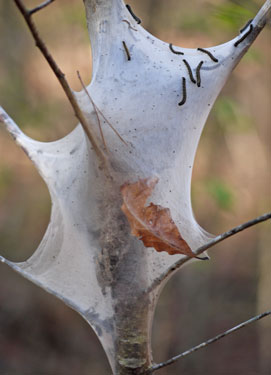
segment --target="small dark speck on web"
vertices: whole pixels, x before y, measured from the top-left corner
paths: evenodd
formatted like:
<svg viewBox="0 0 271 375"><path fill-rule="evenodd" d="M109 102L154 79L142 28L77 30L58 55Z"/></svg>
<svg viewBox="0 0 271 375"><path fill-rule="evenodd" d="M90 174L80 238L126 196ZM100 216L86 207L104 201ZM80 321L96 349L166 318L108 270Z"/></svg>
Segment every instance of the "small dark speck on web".
<svg viewBox="0 0 271 375"><path fill-rule="evenodd" d="M74 154L77 150L77 148L75 148L70 151L70 155Z"/></svg>

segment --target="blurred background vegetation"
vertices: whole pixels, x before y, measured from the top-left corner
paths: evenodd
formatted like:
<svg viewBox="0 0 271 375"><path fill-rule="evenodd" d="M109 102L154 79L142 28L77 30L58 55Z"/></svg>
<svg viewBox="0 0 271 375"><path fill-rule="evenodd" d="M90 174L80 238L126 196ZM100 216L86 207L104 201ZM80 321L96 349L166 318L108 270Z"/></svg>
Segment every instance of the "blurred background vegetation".
<svg viewBox="0 0 271 375"><path fill-rule="evenodd" d="M201 139L194 168L192 191L194 212L201 225L211 233L217 234L269 210L271 173L270 158L271 79L270 74L270 28L265 28L233 74L220 95L210 115ZM155 318L153 334L154 359L162 361L270 307L271 273L270 224L266 223L231 238L210 251L211 261L193 264L180 271L171 281L162 294ZM79 316L59 301L20 277L4 265L0 265L0 374L40 375L110 374L110 370L100 344L92 331ZM12 1L0 0L0 103L28 135L42 141L51 141L66 135L76 124L72 111L58 83L36 48L24 23ZM2 127L0 127L0 254L12 260L21 261L30 256L41 240L49 220L50 212L50 200L47 188L31 163ZM143 26L156 36L168 42L185 47L206 47L224 42L234 37L246 21L254 16L263 2L259 0L196 0L192 1L166 0L129 0L135 12L143 21ZM271 318L262 321L159 372L160 374L219 375L266 375L271 373ZM80 71L84 81L89 82L91 78L91 54L82 0L61 0L54 3L35 16L40 32L73 88L79 90L80 86L75 71ZM39 1L24 0L28 6L37 5Z"/></svg>

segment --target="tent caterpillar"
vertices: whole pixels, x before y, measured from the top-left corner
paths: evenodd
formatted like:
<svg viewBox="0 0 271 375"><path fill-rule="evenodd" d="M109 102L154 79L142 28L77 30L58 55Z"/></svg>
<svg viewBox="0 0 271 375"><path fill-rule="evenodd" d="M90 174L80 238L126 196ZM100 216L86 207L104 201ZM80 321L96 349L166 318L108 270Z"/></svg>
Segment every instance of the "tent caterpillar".
<svg viewBox="0 0 271 375"><path fill-rule="evenodd" d="M248 20L246 24L240 29L240 33L244 33L242 32L250 25L253 20L254 19L249 19L251 20Z"/></svg>
<svg viewBox="0 0 271 375"><path fill-rule="evenodd" d="M173 48L172 42L171 44L170 42L169 47L172 53L179 55L184 55L184 53L180 51L175 51Z"/></svg>
<svg viewBox="0 0 271 375"><path fill-rule="evenodd" d="M250 26L248 31L238 40L234 43L234 47L236 47L247 38L247 37L253 30L253 26L250 22Z"/></svg>
<svg viewBox="0 0 271 375"><path fill-rule="evenodd" d="M191 82L195 84L196 82L196 81L193 76L192 70L188 62L184 59L183 60L183 61L187 68Z"/></svg>
<svg viewBox="0 0 271 375"><path fill-rule="evenodd" d="M196 69L196 70L197 86L200 87L201 85L201 81L200 70L202 66L203 62L202 60L198 65Z"/></svg>
<svg viewBox="0 0 271 375"><path fill-rule="evenodd" d="M135 14L132 10L131 6L128 4L126 4L126 6L131 15L135 20L137 23L138 24L142 23L141 22L141 19L135 15Z"/></svg>
<svg viewBox="0 0 271 375"><path fill-rule="evenodd" d="M183 97L181 101L181 102L178 103L179 107L180 106L184 104L185 104L187 97L186 82L186 80L183 76L182 78L182 83Z"/></svg>
<svg viewBox="0 0 271 375"><path fill-rule="evenodd" d="M122 41L123 46L127 56L127 60L130 61L131 60L131 56L127 46L125 42L126 41Z"/></svg>
<svg viewBox="0 0 271 375"><path fill-rule="evenodd" d="M214 57L212 53L209 51L202 48L197 48L197 50L202 52L208 55L211 59L213 61L217 63L218 61L218 59Z"/></svg>

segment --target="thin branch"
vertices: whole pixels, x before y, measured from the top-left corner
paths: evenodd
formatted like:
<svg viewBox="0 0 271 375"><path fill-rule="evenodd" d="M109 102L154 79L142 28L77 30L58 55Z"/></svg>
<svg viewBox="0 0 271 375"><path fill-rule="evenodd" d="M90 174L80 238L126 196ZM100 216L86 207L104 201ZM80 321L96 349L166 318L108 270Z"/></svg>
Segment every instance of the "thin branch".
<svg viewBox="0 0 271 375"><path fill-rule="evenodd" d="M254 18L251 23L253 24L253 31L249 36L249 44L250 46L260 32L265 26L267 22L270 22L271 18L271 1L267 0L260 9ZM243 32L246 29L242 28Z"/></svg>
<svg viewBox="0 0 271 375"><path fill-rule="evenodd" d="M229 231L222 233L224 234L219 235L212 240L206 244L197 249L195 252L198 255L220 242L236 234L250 227L260 223L271 219L271 212L269 212L251 220L229 230Z"/></svg>
<svg viewBox="0 0 271 375"><path fill-rule="evenodd" d="M119 133L110 122L105 116L103 113L96 104L93 104L97 107L96 108L103 118L104 120L114 132L123 143L127 146L129 145L127 143Z"/></svg>
<svg viewBox="0 0 271 375"><path fill-rule="evenodd" d="M128 48L125 42L126 41L122 41L123 46L127 57L128 62L129 61L131 61L131 56Z"/></svg>
<svg viewBox="0 0 271 375"><path fill-rule="evenodd" d="M80 82L84 91L88 97L91 102L93 107L94 107L95 112L98 123L100 134L105 148L107 151L107 148L105 140L103 133L99 116L97 111L96 106L94 103L94 102L90 96L84 84L79 71L77 71L77 75Z"/></svg>
<svg viewBox="0 0 271 375"><path fill-rule="evenodd" d="M0 106L0 123L6 124L5 125L6 127L9 132L14 139L15 141L17 138L19 134L20 136L22 132L21 131L17 124L13 121L11 117L6 113L4 109Z"/></svg>
<svg viewBox="0 0 271 375"><path fill-rule="evenodd" d="M35 41L37 46L50 66L56 76L64 91L70 103L73 108L76 118L77 117L86 133L87 136L90 141L95 152L105 166L107 163L106 157L98 145L98 143L93 133L90 131L88 123L85 117L82 112L80 107L66 79L64 73L60 69L47 48L44 42L41 38L37 30L36 26L31 17L31 12L23 4L21 0L14 0L14 1L21 13L24 18L33 37Z"/></svg>
<svg viewBox="0 0 271 375"><path fill-rule="evenodd" d="M56 0L48 0L46 1L45 1L38 6L28 11L30 15L31 15L41 10L46 7L50 4Z"/></svg>
<svg viewBox="0 0 271 375"><path fill-rule="evenodd" d="M267 311L250 319L224 332L188 350L164 362L157 364L154 365L145 372L142 374L150 374L160 369L170 365L174 363L178 360L193 353L194 352L207 346L223 338L228 335L233 333L269 315L271 315L271 311Z"/></svg>
<svg viewBox="0 0 271 375"><path fill-rule="evenodd" d="M80 75L79 71L77 71L77 74L80 82L85 92L93 106L96 113L97 118L99 123L99 126L102 132L101 125L100 122L99 118L98 113L99 112L101 116L102 116L104 120L114 132L123 143L127 146L127 144L126 142L121 136L118 132L104 115L103 113L94 102L86 88L84 84ZM105 148L106 146L105 141L102 133L102 136L104 142Z"/></svg>
<svg viewBox="0 0 271 375"><path fill-rule="evenodd" d="M207 243L193 252L197 255L201 254L208 249L234 235L250 227L265 221L271 219L271 211L258 217L233 228L232 229L217 236ZM145 291L147 293L155 289L159 285L174 272L175 272L185 263L192 259L191 257L185 256L178 261L166 271L162 275L156 279L154 281L150 288Z"/></svg>

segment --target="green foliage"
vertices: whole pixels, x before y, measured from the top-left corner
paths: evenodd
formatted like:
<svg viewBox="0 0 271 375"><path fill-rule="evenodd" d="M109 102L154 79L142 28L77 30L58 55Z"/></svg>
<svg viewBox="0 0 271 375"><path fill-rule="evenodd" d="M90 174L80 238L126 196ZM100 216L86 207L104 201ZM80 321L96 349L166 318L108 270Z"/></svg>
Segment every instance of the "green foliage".
<svg viewBox="0 0 271 375"><path fill-rule="evenodd" d="M13 175L12 171L8 166L4 165L0 165L0 199L6 195L11 184L13 180Z"/></svg>
<svg viewBox="0 0 271 375"><path fill-rule="evenodd" d="M231 210L233 206L234 202L234 195L232 190L231 189L223 180L219 179L209 179L211 180L206 181L206 189L210 195L214 200L219 208L223 210Z"/></svg>
<svg viewBox="0 0 271 375"><path fill-rule="evenodd" d="M218 26L223 27L231 31L235 31L241 28L239 26L244 24L255 15L255 10L250 8L254 8L251 1L247 1L245 5L244 2L232 1L225 1L218 4L212 5L212 15L214 22L218 24Z"/></svg>
<svg viewBox="0 0 271 375"><path fill-rule="evenodd" d="M73 4L65 10L64 17L64 23L65 21L66 25L70 25L74 26L76 24L82 27L82 29L86 27L86 21L85 14L82 8L77 5L79 4L75 3ZM86 35L88 35L87 32Z"/></svg>
<svg viewBox="0 0 271 375"><path fill-rule="evenodd" d="M243 58L243 63L246 62L251 62L256 63L263 64L264 60L264 57L262 53L258 50L252 47L248 50L248 51Z"/></svg>
<svg viewBox="0 0 271 375"><path fill-rule="evenodd" d="M244 132L252 129L252 122L248 115L243 112L239 103L233 99L227 96L222 96L218 98L214 106L214 114L215 120L219 127L222 132Z"/></svg>
<svg viewBox="0 0 271 375"><path fill-rule="evenodd" d="M205 34L206 33L210 30L210 26L207 19L203 19L201 14L195 13L190 13L185 16L187 17L181 17L179 25L179 28L185 31L192 32L200 32Z"/></svg>

